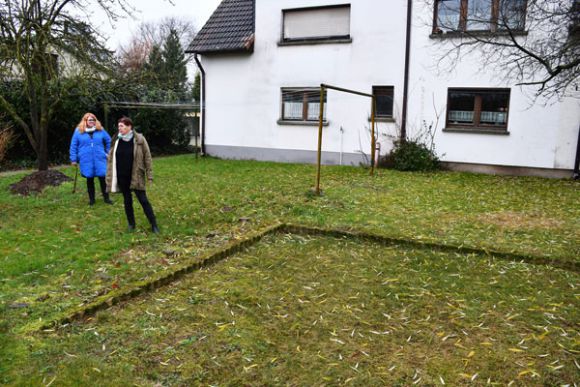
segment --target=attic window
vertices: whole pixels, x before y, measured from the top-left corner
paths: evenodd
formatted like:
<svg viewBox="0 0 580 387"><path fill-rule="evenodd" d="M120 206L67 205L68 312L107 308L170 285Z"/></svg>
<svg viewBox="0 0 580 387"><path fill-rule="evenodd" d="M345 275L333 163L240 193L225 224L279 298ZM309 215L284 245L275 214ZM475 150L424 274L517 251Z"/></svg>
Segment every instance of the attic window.
<svg viewBox="0 0 580 387"><path fill-rule="evenodd" d="M350 4L340 5L283 10L283 21L282 42L297 42L341 40L350 40L350 12L351 8Z"/></svg>

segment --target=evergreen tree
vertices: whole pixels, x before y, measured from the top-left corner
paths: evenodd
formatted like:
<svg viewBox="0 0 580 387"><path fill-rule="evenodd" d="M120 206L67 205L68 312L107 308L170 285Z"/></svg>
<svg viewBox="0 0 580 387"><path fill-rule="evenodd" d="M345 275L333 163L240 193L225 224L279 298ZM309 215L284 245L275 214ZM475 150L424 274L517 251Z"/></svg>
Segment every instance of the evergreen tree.
<svg viewBox="0 0 580 387"><path fill-rule="evenodd" d="M174 29L170 29L169 33L164 43L162 52L164 64L164 69L162 73L163 78L163 86L175 99L184 99L187 88L187 72L186 65L187 61L179 39L178 32Z"/></svg>
<svg viewBox="0 0 580 387"><path fill-rule="evenodd" d="M197 102L199 102L201 97L201 76L199 71L197 71L195 77L194 82L192 90L192 95L193 99Z"/></svg>
<svg viewBox="0 0 580 387"><path fill-rule="evenodd" d="M158 89L164 89L166 81L165 70L166 69L162 51L158 45L154 45L151 50L149 54L148 59L144 67L143 77L146 84L149 88Z"/></svg>
<svg viewBox="0 0 580 387"><path fill-rule="evenodd" d="M164 102L175 103L186 98L188 92L187 83L187 72L185 55L181 46L176 30L170 29L162 47L153 44L144 67L143 78L145 89L144 93L141 97L144 102ZM147 137L150 145L155 153L170 153L175 151L176 147L182 149L189 143L190 136L187 130L187 121L182 111L166 109L142 109L134 116L139 124L139 128Z"/></svg>

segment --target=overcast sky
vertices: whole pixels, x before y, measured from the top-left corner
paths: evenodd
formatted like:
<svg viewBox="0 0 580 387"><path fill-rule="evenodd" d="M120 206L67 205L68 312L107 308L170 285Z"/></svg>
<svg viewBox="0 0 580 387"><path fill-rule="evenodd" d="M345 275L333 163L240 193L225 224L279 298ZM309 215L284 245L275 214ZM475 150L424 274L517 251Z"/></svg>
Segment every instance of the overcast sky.
<svg viewBox="0 0 580 387"><path fill-rule="evenodd" d="M96 11L91 15L92 22L98 26L97 29L107 38L108 48L116 50L120 44L125 44L130 40L132 33L136 31L139 24L143 22L153 22L161 20L165 18L174 16L192 21L198 30L202 28L204 24L219 4L221 0L127 0L137 11L129 18L120 19L111 26L109 20L102 12Z"/></svg>

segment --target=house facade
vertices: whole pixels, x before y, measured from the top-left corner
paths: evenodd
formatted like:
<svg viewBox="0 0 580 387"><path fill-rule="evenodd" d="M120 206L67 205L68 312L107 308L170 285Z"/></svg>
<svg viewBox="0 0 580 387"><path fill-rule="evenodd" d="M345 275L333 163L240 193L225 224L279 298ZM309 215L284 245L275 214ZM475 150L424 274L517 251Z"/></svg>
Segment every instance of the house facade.
<svg viewBox="0 0 580 387"><path fill-rule="evenodd" d="M574 166L577 148L580 119L580 99L572 97L547 101L531 98L536 88L518 86L493 66L486 65L481 53L472 52L452 66L446 54L456 41L447 24L454 26L450 29L489 28L464 20L466 2L481 3L477 0L449 1L436 10L432 1L413 1L408 39L408 0L383 1L373 0L223 0L187 50L195 54L203 73L202 102L202 136L206 154L227 158L314 163L316 159L321 83L376 96L376 132L380 156L389 152L402 129L405 86L407 91L405 128L408 138L422 138L428 145L432 142L439 157L452 169L484 172L569 177ZM322 162L328 164L356 165L370 162L371 98L328 89L324 95ZM521 29L523 39L534 33L525 29L525 0L516 0L509 22L514 31Z"/></svg>

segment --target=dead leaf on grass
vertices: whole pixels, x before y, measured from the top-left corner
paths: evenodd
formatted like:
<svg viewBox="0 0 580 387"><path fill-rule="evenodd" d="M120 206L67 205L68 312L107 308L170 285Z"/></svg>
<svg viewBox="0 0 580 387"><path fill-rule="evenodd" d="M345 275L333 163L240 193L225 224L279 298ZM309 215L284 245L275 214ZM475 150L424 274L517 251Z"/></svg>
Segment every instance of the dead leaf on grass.
<svg viewBox="0 0 580 387"><path fill-rule="evenodd" d="M562 227L564 223L562 220L546 217L542 215L533 213L531 214L509 211L499 212L482 214L477 217L479 221L497 226L498 227L506 229L520 229L524 228L529 229L554 229Z"/></svg>

